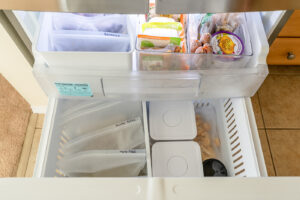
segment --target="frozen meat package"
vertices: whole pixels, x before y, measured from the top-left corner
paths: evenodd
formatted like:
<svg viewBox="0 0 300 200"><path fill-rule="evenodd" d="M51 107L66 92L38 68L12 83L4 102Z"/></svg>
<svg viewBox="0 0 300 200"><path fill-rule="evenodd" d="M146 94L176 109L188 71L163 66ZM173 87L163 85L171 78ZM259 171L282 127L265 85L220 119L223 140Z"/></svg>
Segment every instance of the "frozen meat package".
<svg viewBox="0 0 300 200"><path fill-rule="evenodd" d="M84 134L83 136L75 138L69 141L61 149L64 155L72 154L83 151L94 150L128 150L132 149L145 147L145 143L144 136L143 126L140 118L134 118L136 119L128 120L124 121L107 127L103 129L94 131L90 133Z"/></svg>
<svg viewBox="0 0 300 200"><path fill-rule="evenodd" d="M58 159L57 165L59 170L63 172L65 176L74 177L129 177L138 176L145 166L146 162L146 155L145 150L131 150L127 151L109 150L95 150L93 151L86 151L66 156L59 160Z"/></svg>
<svg viewBox="0 0 300 200"><path fill-rule="evenodd" d="M201 149L202 157L203 161L209 159L214 159L223 160L224 156L221 147L222 145L219 134L220 134L217 124L217 115L216 110L213 104L212 104L208 101L202 100L194 102L195 108L196 117L197 133L197 137L193 140L196 142L200 145Z"/></svg>
<svg viewBox="0 0 300 200"><path fill-rule="evenodd" d="M211 53L221 55L251 55L252 53L250 41L250 37L247 28L246 23L246 18L244 13L208 13L206 14L190 14L188 17L188 29L187 33L188 47L188 52L193 53L200 54Z"/></svg>

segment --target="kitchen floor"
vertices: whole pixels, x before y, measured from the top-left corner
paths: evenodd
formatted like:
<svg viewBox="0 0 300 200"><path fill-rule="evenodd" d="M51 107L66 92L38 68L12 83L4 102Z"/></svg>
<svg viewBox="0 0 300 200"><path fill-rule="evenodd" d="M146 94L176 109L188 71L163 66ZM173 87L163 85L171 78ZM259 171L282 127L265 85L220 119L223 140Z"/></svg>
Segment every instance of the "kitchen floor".
<svg viewBox="0 0 300 200"><path fill-rule="evenodd" d="M258 128L267 168L269 176L300 176L300 79L300 66L291 67L281 66L269 66L270 73L258 92L252 98L252 102ZM0 134L1 138L0 143L0 176L11 176L28 177L32 176L44 119L44 115L38 114L31 114L28 105L23 99L19 97L14 89L5 82L6 80L0 76L0 112L1 122L3 121L11 126L0 123ZM7 126L14 130L9 132ZM4 165L8 168L1 171ZM15 99L18 103L14 103L11 99ZM2 147L11 147L4 150ZM1 145L6 141L7 145ZM11 146L17 146L12 149ZM10 158L7 162L6 158ZM4 106L9 104L11 106ZM17 138L12 139L13 136Z"/></svg>
<svg viewBox="0 0 300 200"><path fill-rule="evenodd" d="M269 75L257 93L252 97L252 101L263 150L269 176L300 176L300 97L300 66L269 66Z"/></svg>

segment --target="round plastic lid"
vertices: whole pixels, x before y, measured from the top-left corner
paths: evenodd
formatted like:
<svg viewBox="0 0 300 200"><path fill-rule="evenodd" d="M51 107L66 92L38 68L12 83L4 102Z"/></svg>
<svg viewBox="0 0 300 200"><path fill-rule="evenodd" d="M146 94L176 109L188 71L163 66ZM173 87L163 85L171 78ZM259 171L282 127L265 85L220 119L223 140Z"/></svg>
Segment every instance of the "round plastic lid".
<svg viewBox="0 0 300 200"><path fill-rule="evenodd" d="M180 113L177 112L179 111L173 110L170 110L166 111L163 115L163 121L165 124L166 125L170 127L174 127L178 126L181 122L182 121Z"/></svg>
<svg viewBox="0 0 300 200"><path fill-rule="evenodd" d="M172 156L168 161L168 169L171 175L176 176L184 176L186 173L188 168L188 164L184 157L178 156Z"/></svg>
<svg viewBox="0 0 300 200"><path fill-rule="evenodd" d="M195 114L194 105L192 101L154 101L149 103L149 120L150 136L155 140L191 140L196 137L197 133L195 118Z"/></svg>
<svg viewBox="0 0 300 200"><path fill-rule="evenodd" d="M154 177L203 177L203 171L200 147L197 142L189 141L174 141L172 142L157 142L153 144L152 149L152 169Z"/></svg>

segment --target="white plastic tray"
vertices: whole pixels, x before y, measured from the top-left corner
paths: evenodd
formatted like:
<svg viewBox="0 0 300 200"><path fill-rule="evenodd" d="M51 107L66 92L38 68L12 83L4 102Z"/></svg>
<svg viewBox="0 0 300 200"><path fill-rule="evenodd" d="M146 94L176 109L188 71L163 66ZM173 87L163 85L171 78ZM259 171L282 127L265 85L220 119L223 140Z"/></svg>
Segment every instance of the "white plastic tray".
<svg viewBox="0 0 300 200"><path fill-rule="evenodd" d="M46 63L48 67L55 68L61 68L84 69L89 70L93 69L108 70L119 70L127 71L132 69L132 55L134 50L135 34L135 29L136 19L135 15L124 15L124 17L127 17L127 29L130 39L130 50L127 52L104 52L72 51L55 51L51 45L50 37L53 32L52 19L53 13L43 13L40 23L40 27L38 33L35 37L35 41L33 43L33 51L36 61ZM88 34L85 39L85 35L78 35L71 41L74 36L71 35L66 42L78 42L78 39L85 40L88 42L92 42L92 40ZM63 34L59 37L67 37L66 34ZM97 42L97 38L95 36L94 40Z"/></svg>

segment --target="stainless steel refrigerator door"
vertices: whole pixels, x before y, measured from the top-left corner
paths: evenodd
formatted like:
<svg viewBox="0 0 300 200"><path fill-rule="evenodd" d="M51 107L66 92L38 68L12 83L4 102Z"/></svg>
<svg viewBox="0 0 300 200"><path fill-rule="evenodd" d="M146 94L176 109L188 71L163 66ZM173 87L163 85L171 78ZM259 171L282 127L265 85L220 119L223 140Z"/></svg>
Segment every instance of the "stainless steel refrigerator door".
<svg viewBox="0 0 300 200"><path fill-rule="evenodd" d="M114 13L146 13L148 10L148 0L46 0L42 1L38 0L0 0L0 9L9 10L20 10L43 11L70 12L91 12ZM284 1L280 0L156 0L157 8L157 13L188 13L211 12L225 12L258 11L279 10L300 9L300 4L299 0L288 0Z"/></svg>
<svg viewBox="0 0 300 200"><path fill-rule="evenodd" d="M38 0L0 0L0 9L7 10L17 10L40 11L46 11L67 12L71 12L104 13L114 13L139 14L148 12L148 4L149 6L148 0L42 0L44 1Z"/></svg>
<svg viewBox="0 0 300 200"><path fill-rule="evenodd" d="M235 12L258 11L266 11L281 10L285 10L300 9L300 0L288 0L284 1L280 0L183 0L156 0L156 12L165 14L172 13L188 13L211 12Z"/></svg>

